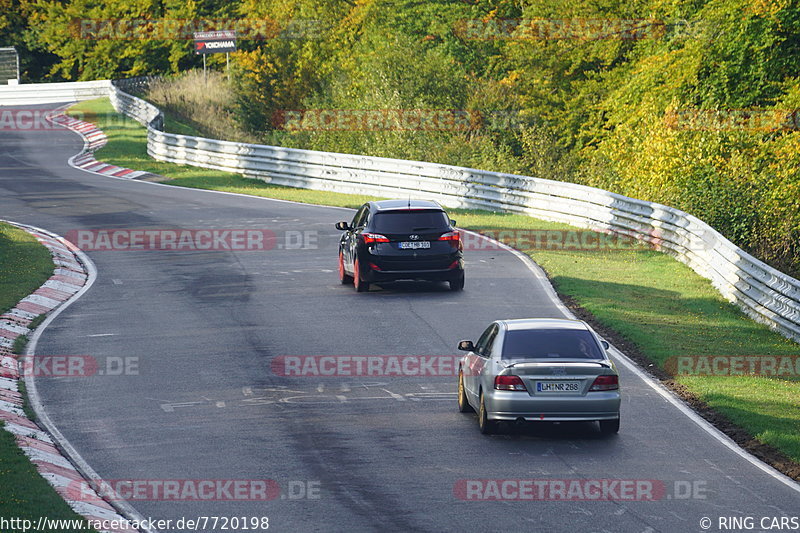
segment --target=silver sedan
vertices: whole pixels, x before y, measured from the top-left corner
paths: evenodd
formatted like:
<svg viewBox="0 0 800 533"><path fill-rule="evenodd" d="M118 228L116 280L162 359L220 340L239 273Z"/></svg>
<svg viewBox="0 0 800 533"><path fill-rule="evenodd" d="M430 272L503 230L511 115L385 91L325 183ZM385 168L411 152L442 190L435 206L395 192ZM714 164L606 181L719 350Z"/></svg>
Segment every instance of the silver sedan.
<svg viewBox="0 0 800 533"><path fill-rule="evenodd" d="M458 383L458 403L460 412L477 411L481 432L486 434L494 432L498 421L599 421L601 431L605 434L618 433L620 418L620 394L617 370L606 353L609 346L583 321L557 319L517 319L496 321L489 325L476 343L467 340L459 342L458 349L467 352L459 362Z"/></svg>

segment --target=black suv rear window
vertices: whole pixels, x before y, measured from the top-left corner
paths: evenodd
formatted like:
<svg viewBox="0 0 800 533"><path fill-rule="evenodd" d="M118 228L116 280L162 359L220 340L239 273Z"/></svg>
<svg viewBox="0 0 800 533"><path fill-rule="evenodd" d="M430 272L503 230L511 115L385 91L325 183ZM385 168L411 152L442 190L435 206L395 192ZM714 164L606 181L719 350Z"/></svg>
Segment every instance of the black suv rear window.
<svg viewBox="0 0 800 533"><path fill-rule="evenodd" d="M506 332L502 353L502 359L602 359L603 356L594 338L590 332L585 330L537 329L533 330L514 330Z"/></svg>
<svg viewBox="0 0 800 533"><path fill-rule="evenodd" d="M400 211L380 212L375 214L372 229L377 232L390 234L395 233L408 233L430 231L446 231L449 227L449 220L447 216L443 211L437 210L412 210L408 211Z"/></svg>

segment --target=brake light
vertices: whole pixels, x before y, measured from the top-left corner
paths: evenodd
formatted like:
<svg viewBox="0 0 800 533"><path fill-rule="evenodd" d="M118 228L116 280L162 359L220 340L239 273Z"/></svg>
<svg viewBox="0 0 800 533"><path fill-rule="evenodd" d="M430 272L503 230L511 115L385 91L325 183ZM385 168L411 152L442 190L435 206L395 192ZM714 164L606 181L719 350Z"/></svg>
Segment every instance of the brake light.
<svg viewBox="0 0 800 533"><path fill-rule="evenodd" d="M370 233L365 232L361 234L366 244L379 243L385 242L386 243L390 242L386 236L380 234Z"/></svg>
<svg viewBox="0 0 800 533"><path fill-rule="evenodd" d="M527 390L521 378L515 375L499 375L495 377L494 388L498 390L521 391L525 391Z"/></svg>
<svg viewBox="0 0 800 533"><path fill-rule="evenodd" d="M452 248L461 249L462 243L461 245L460 234L458 231L451 231L453 232L448 232L441 235L438 240L441 241L449 241Z"/></svg>
<svg viewBox="0 0 800 533"><path fill-rule="evenodd" d="M619 390L618 376L614 375L601 375L596 378L591 386L589 390L592 391L600 391Z"/></svg>
<svg viewBox="0 0 800 533"><path fill-rule="evenodd" d="M381 271L381 268L377 265L375 263L369 262L368 265L370 269L378 271Z"/></svg>

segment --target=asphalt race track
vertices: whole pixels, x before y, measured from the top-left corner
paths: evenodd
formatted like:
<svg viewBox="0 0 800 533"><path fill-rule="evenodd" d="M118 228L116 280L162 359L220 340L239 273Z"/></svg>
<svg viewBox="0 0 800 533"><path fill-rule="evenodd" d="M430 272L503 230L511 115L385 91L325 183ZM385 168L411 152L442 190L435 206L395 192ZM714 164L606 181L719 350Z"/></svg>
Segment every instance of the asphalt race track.
<svg viewBox="0 0 800 533"><path fill-rule="evenodd" d="M273 357L292 355L455 355L457 340L477 337L491 319L562 316L539 281L522 261L505 250L467 252L467 284L464 293L450 293L444 284L406 283L357 294L351 286L340 286L336 273L337 220L350 220L351 211L111 179L71 169L66 161L83 146L80 137L66 130L0 133L0 217L62 234L85 229L253 229L274 231L279 245L268 251L88 251L99 273L92 288L54 320L38 341L36 355L88 355L101 362L102 376L37 378L37 387L48 416L88 464L105 480L274 480L284 492L268 502L219 497L209 501L129 500L140 516L167 520L202 517L269 517L270 531L582 531L637 532L701 531L700 518L709 517L716 532L719 517L755 517L757 531L760 518L798 514L800 492L742 458L691 420L634 373L619 365L624 392L621 434L604 439L595 424L533 426L486 438L478 433L476 418L456 411L455 377L284 377L271 371ZM646 480L663 489L653 501L619 498L609 501L462 501L464 481L488 479L584 480ZM108 358L120 358L132 365L120 375L104 365ZM297 230L312 238L303 250L292 247Z"/></svg>

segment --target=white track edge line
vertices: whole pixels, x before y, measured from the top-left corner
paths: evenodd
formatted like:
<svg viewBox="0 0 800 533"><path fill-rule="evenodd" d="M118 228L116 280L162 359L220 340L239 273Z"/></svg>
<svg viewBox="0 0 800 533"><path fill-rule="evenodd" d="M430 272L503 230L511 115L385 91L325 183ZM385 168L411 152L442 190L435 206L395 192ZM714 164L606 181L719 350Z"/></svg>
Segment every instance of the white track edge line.
<svg viewBox="0 0 800 533"><path fill-rule="evenodd" d="M24 379L28 398L39 422L53 438L82 476L91 482L102 480L94 469L89 465L59 430L50 418L45 409L38 392L33 374L27 374ZM87 280L82 288L48 315L46 319L31 333L24 355L29 356L34 353L40 336L49 324L61 313L88 291L96 280L97 276L97 270L93 262L81 251L75 246L73 250L86 268L87 272ZM131 521L136 521L140 524L147 522L125 499L113 502L107 502L122 515ZM47 230L27 224L12 223L19 227L26 228L46 234L62 242L69 242L63 238ZM158 533L152 529L140 529L146 533Z"/></svg>

